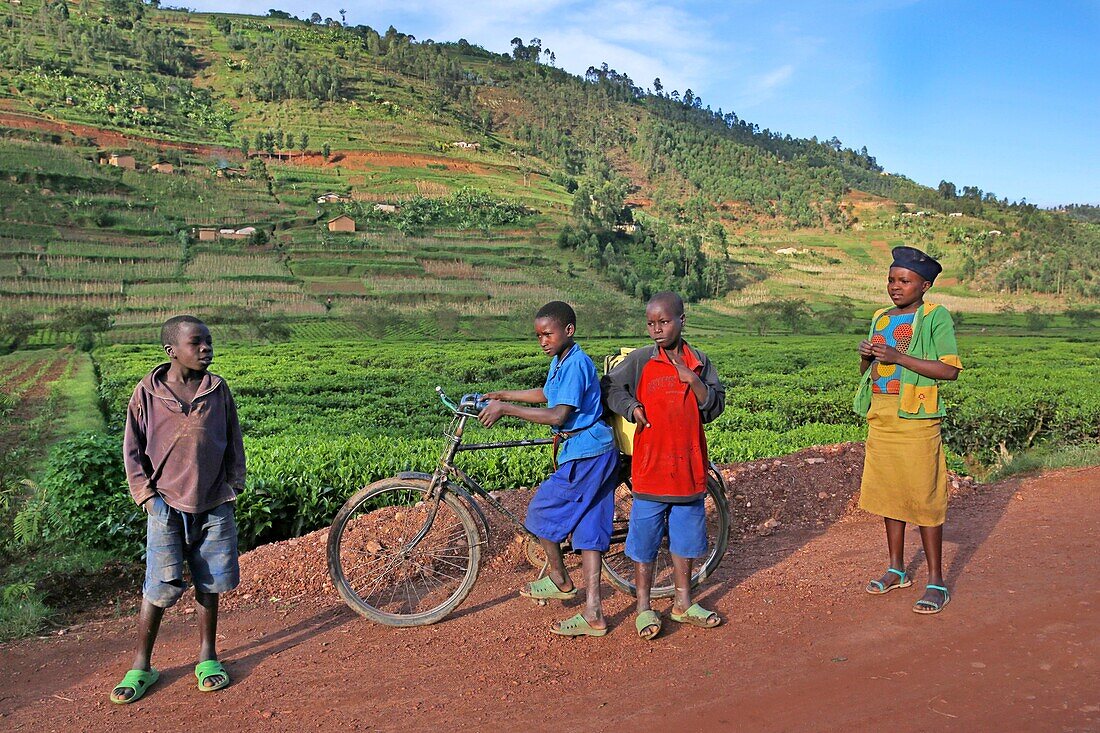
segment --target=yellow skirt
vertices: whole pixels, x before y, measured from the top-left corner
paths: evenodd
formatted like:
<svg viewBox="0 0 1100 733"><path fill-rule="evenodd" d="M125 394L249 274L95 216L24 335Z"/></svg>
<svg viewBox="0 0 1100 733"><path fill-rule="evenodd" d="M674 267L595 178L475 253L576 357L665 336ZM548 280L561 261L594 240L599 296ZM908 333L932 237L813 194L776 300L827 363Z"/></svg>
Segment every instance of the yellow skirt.
<svg viewBox="0 0 1100 733"><path fill-rule="evenodd" d="M873 394L867 417L869 427L859 503L860 508L872 513L921 526L936 526L944 524L948 497L948 481L945 454L941 443L941 419L906 419L898 416L899 395Z"/></svg>

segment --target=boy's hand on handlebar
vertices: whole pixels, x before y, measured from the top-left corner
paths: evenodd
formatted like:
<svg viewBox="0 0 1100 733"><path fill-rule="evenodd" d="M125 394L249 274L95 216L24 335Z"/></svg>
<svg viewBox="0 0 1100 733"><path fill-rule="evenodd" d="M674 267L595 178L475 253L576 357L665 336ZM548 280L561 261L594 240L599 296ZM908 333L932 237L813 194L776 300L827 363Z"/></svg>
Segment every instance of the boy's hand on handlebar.
<svg viewBox="0 0 1100 733"><path fill-rule="evenodd" d="M649 423L643 407L640 405L634 409L633 414L634 422L638 430L650 427L650 423Z"/></svg>
<svg viewBox="0 0 1100 733"><path fill-rule="evenodd" d="M490 400L486 406L479 413L477 419L484 427L492 427L493 424L506 414L506 410L507 404L494 398ZM486 397L490 396L487 393Z"/></svg>
<svg viewBox="0 0 1100 733"><path fill-rule="evenodd" d="M490 400L501 400L505 399L504 392L500 391L489 392L483 393L482 398Z"/></svg>

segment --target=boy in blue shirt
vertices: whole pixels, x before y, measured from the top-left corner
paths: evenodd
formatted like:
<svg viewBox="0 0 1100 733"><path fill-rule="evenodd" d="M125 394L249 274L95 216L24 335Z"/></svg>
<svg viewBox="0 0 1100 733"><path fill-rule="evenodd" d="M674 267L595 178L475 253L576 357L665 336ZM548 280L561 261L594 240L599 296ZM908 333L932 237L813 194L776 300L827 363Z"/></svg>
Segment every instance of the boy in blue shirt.
<svg viewBox="0 0 1100 733"><path fill-rule="evenodd" d="M552 359L543 388L491 392L484 395L490 400L479 416L479 421L488 428L505 414L538 424L550 425L555 435L555 471L540 486L529 506L524 525L538 537L549 560L549 576L526 584L520 594L536 600L575 598L577 591L565 566L560 543L572 534L572 546L582 552L582 564L586 585L586 609L581 613L552 625L551 632L566 636L604 636L608 626L603 616L600 583L603 553L609 549L614 509L614 492L618 482L618 454L611 429L602 419L601 387L594 363L574 340L577 319L571 306L558 300L545 304L534 316L535 334L543 351Z"/></svg>

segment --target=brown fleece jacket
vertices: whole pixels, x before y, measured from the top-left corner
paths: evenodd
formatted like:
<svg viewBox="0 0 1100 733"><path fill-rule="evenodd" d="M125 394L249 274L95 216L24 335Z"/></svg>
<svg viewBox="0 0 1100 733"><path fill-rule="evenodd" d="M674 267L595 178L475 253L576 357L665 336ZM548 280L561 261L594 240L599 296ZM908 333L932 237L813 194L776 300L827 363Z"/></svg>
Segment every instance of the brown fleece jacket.
<svg viewBox="0 0 1100 733"><path fill-rule="evenodd" d="M208 373L203 376L189 411L185 413L182 405L163 382L170 364L162 364L153 369L136 387L128 405L123 451L130 492L135 502L140 505L158 493L169 506L183 512L200 513L235 499L245 481L245 455L235 404L227 384L218 376Z"/></svg>

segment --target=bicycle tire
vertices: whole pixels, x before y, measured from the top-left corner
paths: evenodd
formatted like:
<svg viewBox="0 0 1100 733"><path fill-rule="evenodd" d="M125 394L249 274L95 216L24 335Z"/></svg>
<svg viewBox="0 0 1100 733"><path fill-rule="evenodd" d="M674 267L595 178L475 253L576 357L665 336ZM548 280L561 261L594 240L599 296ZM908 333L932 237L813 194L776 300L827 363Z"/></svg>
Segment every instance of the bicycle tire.
<svg viewBox="0 0 1100 733"><path fill-rule="evenodd" d="M455 493L444 491L436 516L428 533L412 550L403 544L397 552L385 552L410 539L423 527L432 503L426 500L430 482L419 479L403 479L394 477L370 484L352 495L338 511L329 531L327 553L329 575L342 599L357 613L380 624L402 627L434 624L444 618L462 603L471 590L478 575L482 541L480 529L464 500ZM351 557L360 558L357 564L351 564ZM364 573L358 569L365 565L369 568Z"/></svg>
<svg viewBox="0 0 1100 733"><path fill-rule="evenodd" d="M697 561L691 580L692 589L696 588L717 569L728 546L729 532L729 512L725 484L713 463L708 471L706 491L708 538L708 554L701 562ZM625 541L613 543L603 560L603 575L617 590L636 596L636 588L633 582L634 564L625 554ZM651 590L651 598L667 598L675 596L675 588L671 581L671 558L666 537L659 552L654 571L654 580ZM629 479L625 479L616 490L615 523L625 523L629 517L630 502L632 498Z"/></svg>

